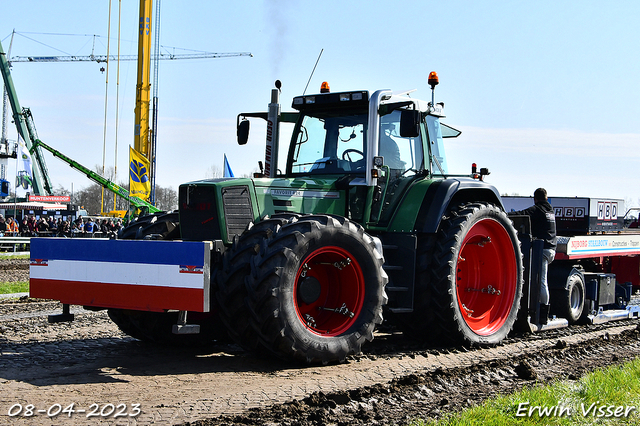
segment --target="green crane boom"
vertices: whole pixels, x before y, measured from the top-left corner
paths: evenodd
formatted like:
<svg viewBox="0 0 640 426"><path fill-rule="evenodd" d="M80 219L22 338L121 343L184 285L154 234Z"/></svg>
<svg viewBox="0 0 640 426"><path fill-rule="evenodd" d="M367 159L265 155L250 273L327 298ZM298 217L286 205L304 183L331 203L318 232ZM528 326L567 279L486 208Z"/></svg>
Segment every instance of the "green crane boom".
<svg viewBox="0 0 640 426"><path fill-rule="evenodd" d="M18 133L25 142L27 148L34 153L32 135L30 130L36 131L28 127L27 116L25 109L21 108L13 82L8 62L4 51L0 42L0 70L12 109L13 117ZM52 195L51 189L48 180L48 175L45 179L46 170L46 166L43 159L37 156L37 167L33 167L33 188L35 195Z"/></svg>
<svg viewBox="0 0 640 426"><path fill-rule="evenodd" d="M162 211L149 203L135 196L130 196L128 190L105 178L99 174L91 170L46 144L40 140L36 138L30 151L33 154L35 150L40 147L48 151L58 158L70 165L73 168L86 175L91 180L117 195L127 200L130 206L141 214L147 214Z"/></svg>

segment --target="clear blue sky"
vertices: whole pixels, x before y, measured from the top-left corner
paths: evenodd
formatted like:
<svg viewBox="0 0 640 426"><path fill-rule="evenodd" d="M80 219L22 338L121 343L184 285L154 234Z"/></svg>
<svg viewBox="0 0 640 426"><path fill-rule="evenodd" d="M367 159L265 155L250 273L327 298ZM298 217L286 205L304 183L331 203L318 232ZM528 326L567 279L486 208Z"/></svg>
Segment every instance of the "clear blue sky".
<svg viewBox="0 0 640 426"><path fill-rule="evenodd" d="M430 99L427 76L433 69L441 76L435 99L446 103L447 123L464 131L458 139L446 142L450 170L467 173L472 162L492 170L488 180L502 193L530 195L537 186L545 186L551 195L625 198L639 205L640 86L640 58L638 54L640 3L636 1L332 1L239 1L235 2L162 0L160 41L163 46L214 52L252 52L254 58L161 61L159 82L158 185L177 187L180 183L205 177L212 165L221 169L225 152L235 175L250 173L264 155L264 127L254 120L249 145L240 148L234 140L237 113L266 110L274 80L281 79L283 111L290 110L291 98L302 93L321 49L325 50L307 92L317 92L323 79L330 82L332 90L419 89L413 97ZM32 109L40 139L89 167L102 164L105 92L105 76L97 63L15 63L12 71L21 104ZM106 54L109 1L105 0L55 2L40 0L25 2L4 2L0 36L6 52L13 28L17 31L10 56L91 54L92 37L49 35L43 33L100 35L94 53ZM128 147L133 141L136 63L122 62L119 89L118 180L126 179ZM138 3L130 0L122 2L121 54L137 53ZM116 65L110 63L106 165L113 166L115 153ZM89 185L88 180L53 157L46 157L54 185L79 188ZM116 52L118 1L112 1L111 54ZM15 129L10 128L10 138L15 138Z"/></svg>

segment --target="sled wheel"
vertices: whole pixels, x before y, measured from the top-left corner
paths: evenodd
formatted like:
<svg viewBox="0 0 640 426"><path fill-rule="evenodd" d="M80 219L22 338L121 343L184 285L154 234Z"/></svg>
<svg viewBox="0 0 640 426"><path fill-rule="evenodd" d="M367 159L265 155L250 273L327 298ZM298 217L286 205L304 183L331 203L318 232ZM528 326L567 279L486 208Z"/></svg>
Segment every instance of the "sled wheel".
<svg viewBox="0 0 640 426"><path fill-rule="evenodd" d="M520 246L516 232L506 214L493 204L481 203L469 203L453 209L441 225L436 244L432 279L433 307L437 319L432 326L439 328L443 336L450 340L473 344L496 344L505 338L512 328L518 312L523 287L523 268Z"/></svg>
<svg viewBox="0 0 640 426"><path fill-rule="evenodd" d="M304 216L280 228L272 239L263 244L259 255L255 258L251 276L247 281L249 297L247 301L252 314L250 320L258 335L257 351L265 350L283 359L325 364L344 361L348 356L359 352L363 343L372 340L374 327L382 322L382 307L387 300L384 288L388 279L382 268L383 259L374 239L366 233L362 227L342 217L323 215Z"/></svg>
<svg viewBox="0 0 640 426"><path fill-rule="evenodd" d="M557 297L552 298L552 306L557 304L557 311L559 316L568 320L569 324L575 324L581 322L581 320L586 320L586 313L583 317L585 302L585 285L582 277L580 273L575 270L567 277L566 287L560 291L556 291Z"/></svg>

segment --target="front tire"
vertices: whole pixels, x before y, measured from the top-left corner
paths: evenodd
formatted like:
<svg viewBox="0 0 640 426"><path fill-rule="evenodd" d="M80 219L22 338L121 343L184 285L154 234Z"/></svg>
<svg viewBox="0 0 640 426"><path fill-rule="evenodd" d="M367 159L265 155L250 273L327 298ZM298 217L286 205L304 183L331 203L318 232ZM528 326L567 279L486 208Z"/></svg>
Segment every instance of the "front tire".
<svg viewBox="0 0 640 426"><path fill-rule="evenodd" d="M119 309L108 309L108 315L117 324L120 330L132 337L147 342L165 346L187 346L192 347L209 345L215 342L226 342L228 339L225 333L224 328L216 312L203 313L199 312L188 312L188 324L200 325L200 332L196 334L173 334L173 325L178 323L179 312L155 312Z"/></svg>
<svg viewBox="0 0 640 426"><path fill-rule="evenodd" d="M118 239L151 239L172 240L180 238L179 219L179 213L175 211L173 212L159 212L152 214L138 217L119 231Z"/></svg>
<svg viewBox="0 0 640 426"><path fill-rule="evenodd" d="M275 236L264 244L260 253L255 259L251 275L247 281L248 295L247 303L252 314L250 319L258 337L257 350L263 349L283 359L292 359L312 364L342 362L350 355L359 353L364 342L372 340L374 327L382 322L382 306L388 301L384 289L388 279L382 267L384 261L374 239L359 225L345 218L322 215L302 216L279 229Z"/></svg>

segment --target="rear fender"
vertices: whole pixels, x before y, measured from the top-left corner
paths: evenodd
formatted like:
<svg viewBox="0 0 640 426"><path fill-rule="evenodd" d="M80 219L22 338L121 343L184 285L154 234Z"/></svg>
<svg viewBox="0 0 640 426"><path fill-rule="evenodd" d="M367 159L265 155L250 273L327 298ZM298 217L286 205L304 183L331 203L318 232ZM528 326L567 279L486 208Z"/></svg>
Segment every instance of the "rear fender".
<svg viewBox="0 0 640 426"><path fill-rule="evenodd" d="M439 182L435 182L431 185L426 193L417 216L415 226L415 230L419 232L430 233L436 233L445 214L449 211L451 207L464 203L482 201L489 202L504 210L504 207L497 189L493 186L477 180L461 178L450 178Z"/></svg>

